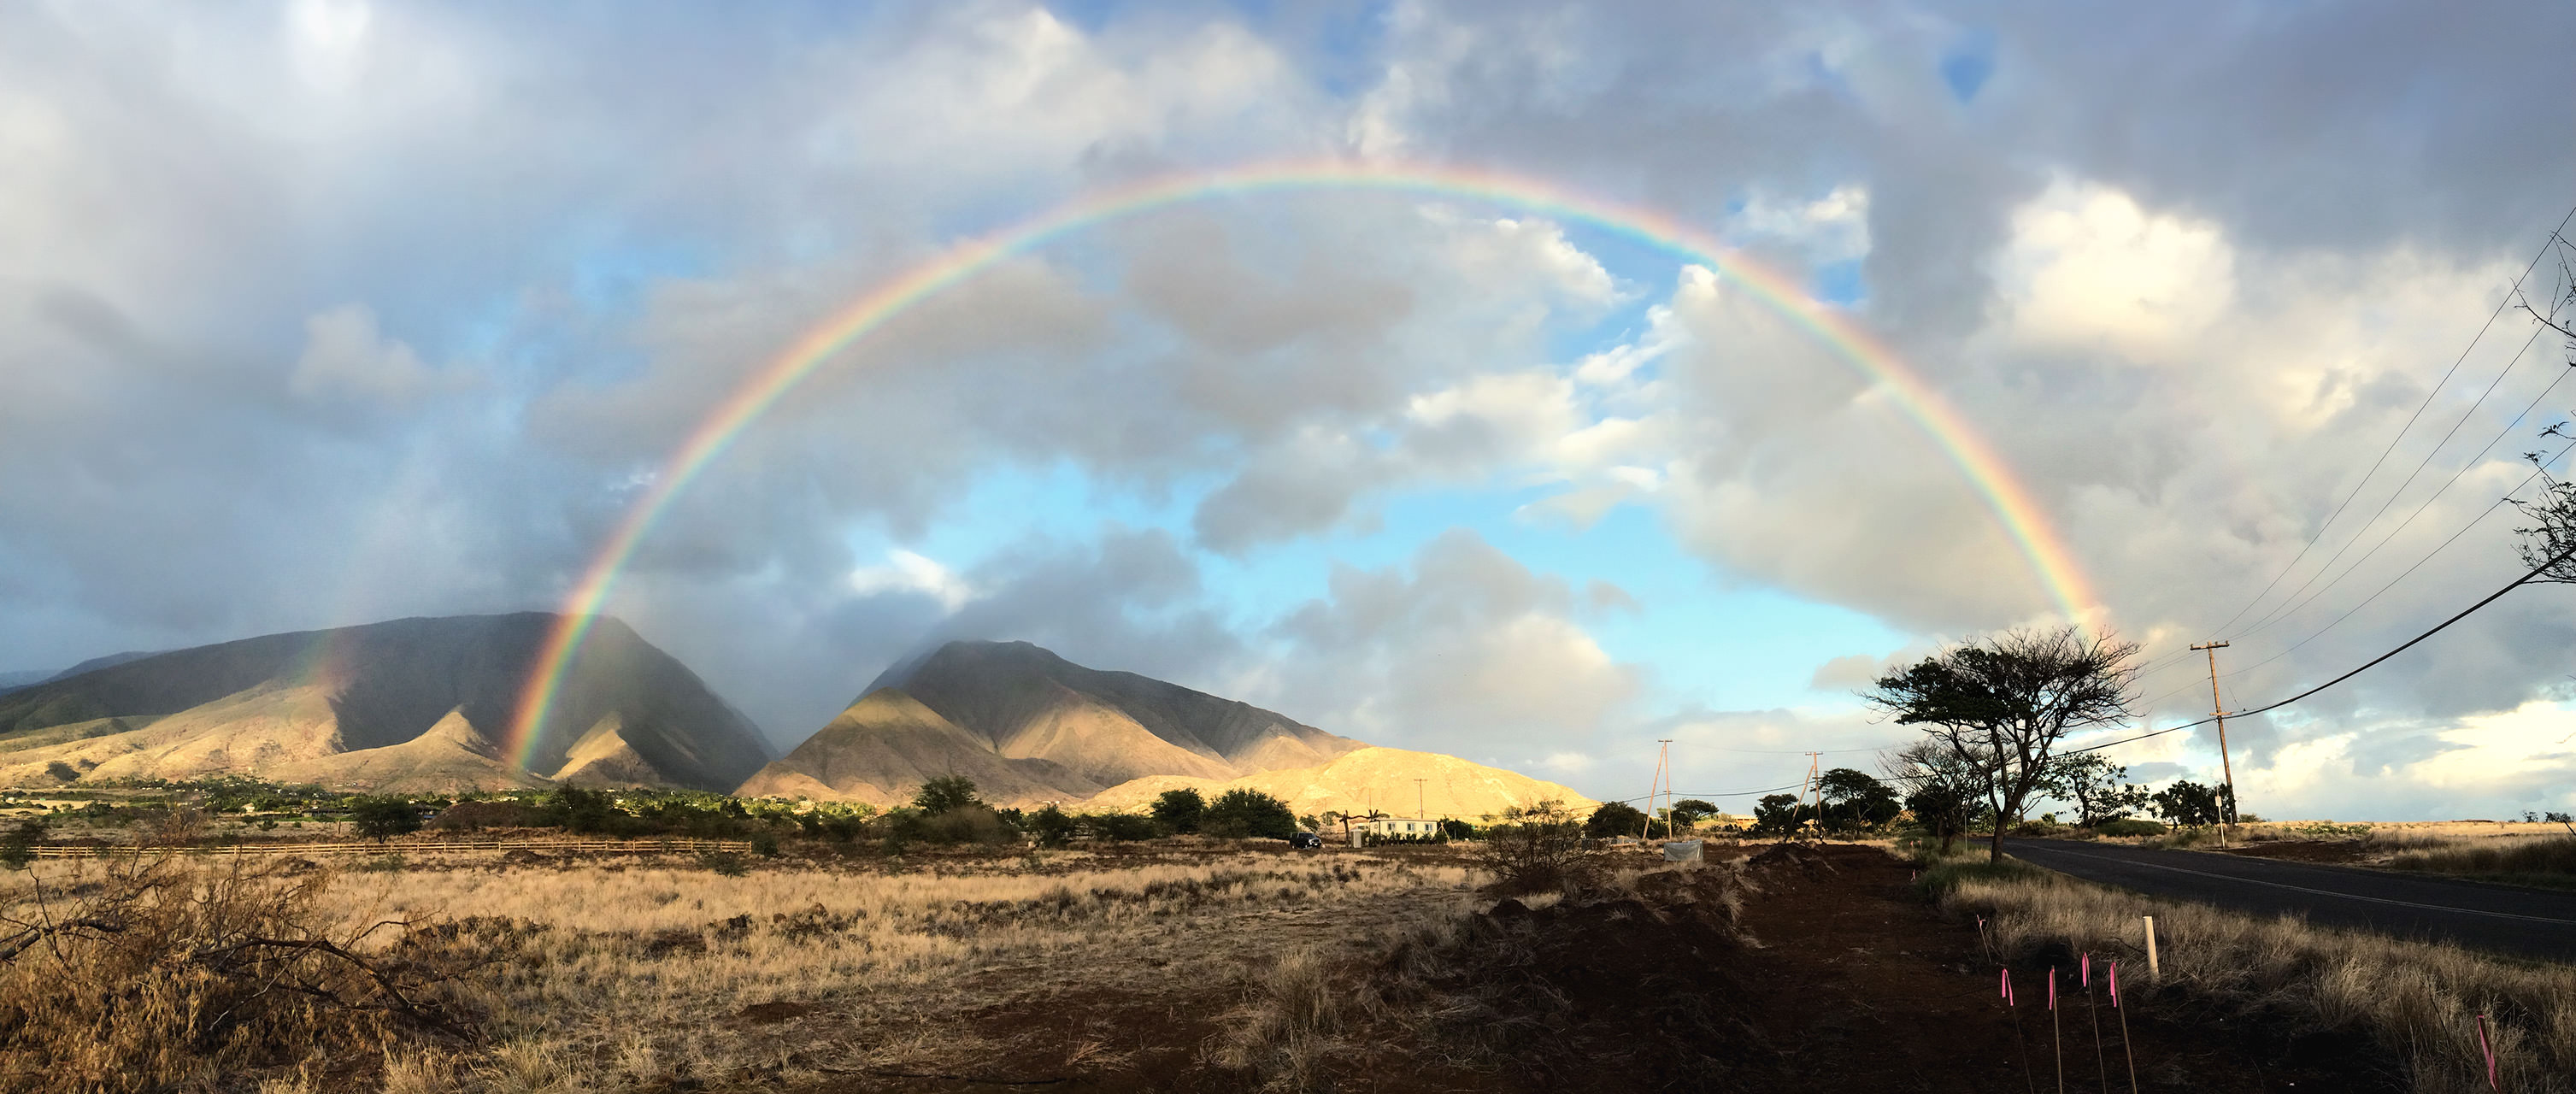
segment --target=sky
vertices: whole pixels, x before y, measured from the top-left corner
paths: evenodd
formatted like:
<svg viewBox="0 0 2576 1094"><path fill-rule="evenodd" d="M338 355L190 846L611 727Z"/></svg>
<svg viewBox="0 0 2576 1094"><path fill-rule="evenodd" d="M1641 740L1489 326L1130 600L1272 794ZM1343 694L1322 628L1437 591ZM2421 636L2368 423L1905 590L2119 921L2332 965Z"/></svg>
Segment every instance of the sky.
<svg viewBox="0 0 2576 1094"><path fill-rule="evenodd" d="M1995 460L2084 590L2083 619L2143 645L2142 724L2176 726L2210 709L2208 664L2187 645L2222 637L2219 686L2231 710L2286 698L2397 645L2518 576L2514 513L2549 425L2576 416L2569 347L2511 304L2551 308L2566 280L2543 246L2576 203L2576 151L2557 112L2576 11L2559 4L2068 4L1024 3L534 6L307 1L223 6L45 2L0 6L0 670L413 615L557 609L725 400L850 306L975 244L1127 186L1294 161L1417 179L1472 174L1681 227L1726 253L1685 255L1610 222L1464 189L1308 185L1197 195L1063 232L976 269L836 352L673 491L604 603L791 748L894 660L947 638L1015 639L1259 704L1337 733L1519 769L1605 800L1643 795L1667 738L1679 788L1735 808L1823 763L1861 767L1912 735L1854 697L1874 675L1980 633L2066 622L2069 606L1888 374L1930 391ZM2240 801L2262 816L2398 820L2576 808L2576 588L2538 584L2316 699L2228 726ZM2113 749L2139 781L2218 777L2218 742L2206 726ZM1874 375L1762 297L1765 276L1893 351Z"/></svg>

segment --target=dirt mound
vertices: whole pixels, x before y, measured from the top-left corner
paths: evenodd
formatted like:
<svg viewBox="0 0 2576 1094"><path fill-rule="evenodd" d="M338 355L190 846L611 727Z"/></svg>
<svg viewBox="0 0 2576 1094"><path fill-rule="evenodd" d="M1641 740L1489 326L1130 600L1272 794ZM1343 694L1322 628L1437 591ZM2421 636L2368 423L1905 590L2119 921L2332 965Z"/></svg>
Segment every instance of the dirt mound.
<svg viewBox="0 0 2576 1094"><path fill-rule="evenodd" d="M1745 947L1735 927L1744 889L1738 872L1718 866L1669 870L1585 885L1556 903L1535 907L1510 899L1473 918L1436 964L1444 970L1424 984L1444 1038L1480 1049L1508 1075L1536 1089L1771 1089L1778 1062L1743 1016L1759 1011L1761 992L1741 967ZM1398 951L1391 966L1417 959Z"/></svg>
<svg viewBox="0 0 2576 1094"><path fill-rule="evenodd" d="M1799 843L1780 843L1752 857L1746 864L1755 870L1766 873L1792 871L1811 879L1824 877L1835 872L1835 868L1824 853L1813 847Z"/></svg>

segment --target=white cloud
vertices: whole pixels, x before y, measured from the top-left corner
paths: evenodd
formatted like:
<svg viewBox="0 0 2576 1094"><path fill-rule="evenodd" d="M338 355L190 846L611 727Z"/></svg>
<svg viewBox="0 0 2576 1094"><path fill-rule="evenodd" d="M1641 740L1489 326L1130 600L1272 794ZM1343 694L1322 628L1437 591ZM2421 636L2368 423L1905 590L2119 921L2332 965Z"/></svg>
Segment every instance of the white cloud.
<svg viewBox="0 0 2576 1094"><path fill-rule="evenodd" d="M2234 255L2219 227L2209 222L2147 212L2129 195L2106 186L2061 181L2014 213L2011 239L1998 259L1997 277L2011 332L2025 343L2041 348L2105 349L2134 358L2160 360L2198 337L2223 317L2234 300Z"/></svg>
<svg viewBox="0 0 2576 1094"><path fill-rule="evenodd" d="M854 569L847 580L851 590L859 595L868 596L892 592L922 594L936 601L948 612L954 613L977 596L973 586L946 566L924 555L900 548L887 551L886 563Z"/></svg>

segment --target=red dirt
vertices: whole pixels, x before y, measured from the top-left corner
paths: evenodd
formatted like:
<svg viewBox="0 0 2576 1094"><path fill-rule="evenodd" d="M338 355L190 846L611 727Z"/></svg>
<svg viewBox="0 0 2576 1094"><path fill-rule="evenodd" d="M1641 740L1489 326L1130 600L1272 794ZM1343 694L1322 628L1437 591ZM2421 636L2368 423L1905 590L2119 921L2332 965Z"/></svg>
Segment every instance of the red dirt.
<svg viewBox="0 0 2576 1094"><path fill-rule="evenodd" d="M1744 895L1740 918L1725 911L1726 870L1643 876L1633 892L1597 892L1534 911L1512 900L1477 918L1441 956L1450 970L1414 987L1401 984L1402 952L1351 973L1389 992L1388 1015L1344 1034L1351 1046L1329 1066L1340 1091L1814 1091L2002 1092L2057 1090L2060 1057L2068 1091L2130 1090L2117 1010L2089 1005L2068 972L2054 1051L2042 969L2015 969L2020 1007L2003 1008L1974 924L1945 921L1909 885L1909 867L1872 847L1766 850L1744 869L1758 892ZM1062 1090L1234 1091L1250 1080L1208 1066L1200 1052L1240 1000L1216 975L1179 976L1169 997L1073 993L973 1014L972 1026L1009 1047L967 1069L888 1068L844 1075L812 1092ZM2127 1014L2140 1091L2396 1091L2392 1061L2367 1043L2136 1007ZM2097 1064L2094 1020L2104 1021Z"/></svg>

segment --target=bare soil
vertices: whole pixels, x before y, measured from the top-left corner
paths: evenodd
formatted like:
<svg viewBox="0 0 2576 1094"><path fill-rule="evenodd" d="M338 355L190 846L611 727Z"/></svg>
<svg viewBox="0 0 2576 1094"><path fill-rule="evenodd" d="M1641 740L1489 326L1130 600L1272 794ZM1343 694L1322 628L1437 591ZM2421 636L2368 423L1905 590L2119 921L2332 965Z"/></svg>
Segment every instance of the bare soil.
<svg viewBox="0 0 2576 1094"><path fill-rule="evenodd" d="M2074 954L2062 954L2065 998L2052 1020L2041 968L2015 968L2020 1006L2005 1008L1975 923L1944 920L1914 888L1909 867L1874 847L1764 849L1741 868L1654 873L1534 908L1508 899L1475 917L1444 950L1445 972L1405 985L1406 954L1349 954L1349 993L1386 992L1386 1002L1341 1031L1325 1087L1345 1091L2039 1091L2062 1089L2127 1091L2134 1056L2138 1091L2399 1091L2393 1060L2366 1042L2130 1006L2125 1034L2099 983L2089 996L2073 983ZM1226 1032L1259 969L1168 966L1153 982L1116 990L1069 988L1031 992L966 1013L924 1018L977 1044L971 1055L925 1047L920 1058L840 1075L808 1091L1242 1090L1250 1077L1213 1068L1204 1047ZM826 1014L794 1014L772 1003L750 1007L734 1021L766 1022L784 1057L798 1041L858 1036ZM1275 927L1331 938L1332 924L1281 922Z"/></svg>

